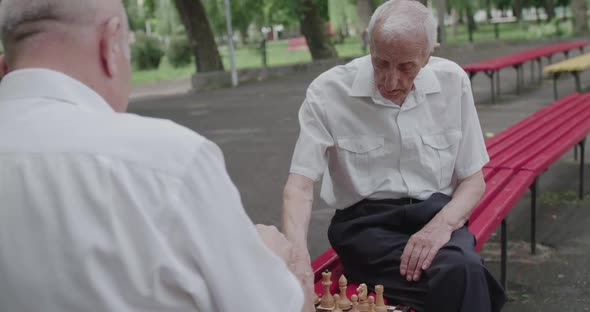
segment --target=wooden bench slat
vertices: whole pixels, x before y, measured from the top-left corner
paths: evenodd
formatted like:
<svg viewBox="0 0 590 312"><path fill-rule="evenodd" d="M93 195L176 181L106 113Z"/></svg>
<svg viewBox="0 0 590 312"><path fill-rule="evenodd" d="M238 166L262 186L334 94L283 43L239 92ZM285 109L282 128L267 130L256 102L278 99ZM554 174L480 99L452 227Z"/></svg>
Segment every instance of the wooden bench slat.
<svg viewBox="0 0 590 312"><path fill-rule="evenodd" d="M534 180L536 176L534 172L526 171L514 171L510 169L504 169L515 173L510 181L486 207L480 214L469 226L470 231L474 234L477 241L476 251L480 251L483 245L489 238L511 209L520 199L528 189Z"/></svg>
<svg viewBox="0 0 590 312"><path fill-rule="evenodd" d="M558 53L565 52L587 46L590 42L586 41L575 41L571 42L561 43L542 47L534 48L510 54L465 66L462 68L467 72L494 71L504 68L519 65L526 62L544 57L548 57Z"/></svg>
<svg viewBox="0 0 590 312"><path fill-rule="evenodd" d="M580 117L580 114L585 113L587 109L582 103L586 101L585 97L578 97L569 107L568 111L557 114L547 115L535 121L528 129L505 140L496 146L496 151L490 153L492 159L488 165L490 167L514 168L519 169L519 166L526 160L521 157L532 157L532 153L529 150L536 145L544 146L545 144L538 142L545 142L546 138L553 135L558 132L563 134L567 132L562 130L571 128L571 120Z"/></svg>
<svg viewBox="0 0 590 312"><path fill-rule="evenodd" d="M490 168L484 167L482 170L484 176L484 180L486 180L486 181L495 173L495 169L494 168Z"/></svg>
<svg viewBox="0 0 590 312"><path fill-rule="evenodd" d="M497 158L499 166L506 168L525 169L524 166L532 160L542 154L550 157L544 157L557 160L559 158L580 141L590 129L588 121L590 118L590 97L583 97L581 102L572 111L574 115L569 114L568 119L545 127L545 131L542 135L536 134L524 140L531 140L526 145L525 152L519 154L502 156ZM537 169L539 174L551 165L547 162L545 167ZM580 132L580 135L572 135L576 132ZM505 162L501 162L501 158L505 158ZM540 167L544 163L537 162Z"/></svg>
<svg viewBox="0 0 590 312"><path fill-rule="evenodd" d="M563 106L565 106L573 100L580 96L577 92L561 99L554 103L540 110L528 117L509 127L505 130L496 135L490 139L486 140L486 144L489 154L490 152L493 154L497 144L501 143L500 142L520 133L525 129L530 126L530 124L535 122L537 119L549 114L552 114L559 110L554 110L553 105L564 109L568 108Z"/></svg>
<svg viewBox="0 0 590 312"><path fill-rule="evenodd" d="M514 173L513 170L494 170L489 174L484 176L486 183L486 190L482 198L477 206L473 210L470 217L470 222L478 218L480 214L505 186L505 185L509 183Z"/></svg>
<svg viewBox="0 0 590 312"><path fill-rule="evenodd" d="M519 155L508 163L508 167L526 170L529 166L533 166L535 171L540 174L552 164L546 161L552 159L557 160L583 139L590 129L590 124L587 119L590 119L590 112L584 112L569 123L559 128L553 133L545 137L542 141L538 141L534 144L530 146L530 154Z"/></svg>
<svg viewBox="0 0 590 312"><path fill-rule="evenodd" d="M547 73L572 72L575 71L583 71L590 68L590 53L582 55L547 66L544 68L544 72Z"/></svg>
<svg viewBox="0 0 590 312"><path fill-rule="evenodd" d="M544 144L547 145L520 165L522 169L534 171L538 173L542 173L546 170L569 150L574 146L584 139L590 130L590 114L584 114L583 118L580 117L577 124L566 131L561 132L567 132L567 136L563 135L558 135L562 133L555 133L553 140L550 144Z"/></svg>

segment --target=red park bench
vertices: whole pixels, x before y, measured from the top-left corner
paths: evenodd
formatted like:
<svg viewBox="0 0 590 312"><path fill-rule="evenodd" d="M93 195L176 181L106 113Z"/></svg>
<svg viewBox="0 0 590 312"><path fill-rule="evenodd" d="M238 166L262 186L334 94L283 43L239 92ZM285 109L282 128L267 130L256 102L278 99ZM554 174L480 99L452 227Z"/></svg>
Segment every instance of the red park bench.
<svg viewBox="0 0 590 312"><path fill-rule="evenodd" d="M546 57L551 64L552 58L555 54L564 53L567 59L571 50L579 49L583 53L584 47L590 44L589 41L582 40L580 41L568 42L545 46L526 50L483 61L462 67L469 75L471 79L478 73L482 72L490 79L491 85L491 99L493 104L495 101L495 95L500 93L500 70L506 68L515 68L517 75L517 95L520 91L520 87L524 80L524 63L535 60L538 64L539 80L541 80L543 71L542 66L542 59ZM531 77L534 77L534 61L531 64Z"/></svg>
<svg viewBox="0 0 590 312"><path fill-rule="evenodd" d="M288 50L291 51L296 51L309 49L308 48L307 42L305 37L297 37L289 39L288 40Z"/></svg>
<svg viewBox="0 0 590 312"><path fill-rule="evenodd" d="M506 289L507 243L507 227L505 217L527 191L531 189L531 252L535 254L535 246L537 195L537 181L546 170L569 150L576 146L581 146L579 197L583 197L583 188L585 138L590 132L590 94L581 94L575 93L552 104L487 140L486 144L491 160L482 171L487 185L485 194L470 216L469 230L474 234L477 240L476 250L480 251L482 247L501 224L501 282ZM331 293L338 293L338 280L343 273L343 268L335 251L331 248L311 262L315 277L315 290L318 295L323 294L324 290L321 273L327 270L332 272ZM358 285L352 281L348 286L347 292L349 296L356 292Z"/></svg>

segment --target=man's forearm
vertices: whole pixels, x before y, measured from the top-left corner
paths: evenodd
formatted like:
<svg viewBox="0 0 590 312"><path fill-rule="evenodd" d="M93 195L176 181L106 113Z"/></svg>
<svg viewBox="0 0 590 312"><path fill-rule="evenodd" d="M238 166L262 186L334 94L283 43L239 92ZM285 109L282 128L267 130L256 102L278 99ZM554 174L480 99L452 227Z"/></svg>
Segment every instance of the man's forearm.
<svg viewBox="0 0 590 312"><path fill-rule="evenodd" d="M307 248L307 236L311 215L313 200L313 181L302 176L291 174L284 189L283 200L282 229L285 235L295 246L295 248Z"/></svg>
<svg viewBox="0 0 590 312"><path fill-rule="evenodd" d="M481 171L473 175L462 180L459 184L453 195L452 200L434 217L433 221L442 223L449 226L453 232L454 231L462 227L468 219L473 209L479 202L485 191L485 182Z"/></svg>
<svg viewBox="0 0 590 312"><path fill-rule="evenodd" d="M294 174L290 174L283 193L282 230L286 237L294 246L294 262L290 267L300 281L303 287L305 295L305 304L302 311L316 311L313 304L314 278L310 263L311 261L307 247L307 234L310 221L314 194L313 189L314 181L301 175Z"/></svg>

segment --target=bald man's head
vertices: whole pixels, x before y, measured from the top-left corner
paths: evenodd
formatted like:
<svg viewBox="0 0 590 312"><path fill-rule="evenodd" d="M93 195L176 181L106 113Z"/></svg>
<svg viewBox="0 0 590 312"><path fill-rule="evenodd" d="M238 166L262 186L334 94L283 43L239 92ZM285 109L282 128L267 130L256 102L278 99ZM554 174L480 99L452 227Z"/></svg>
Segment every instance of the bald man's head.
<svg viewBox="0 0 590 312"><path fill-rule="evenodd" d="M107 100L115 110L120 111L126 109L130 86L130 54L128 40L128 22L121 0L0 0L0 34L5 53L0 65L8 71L30 68L46 68L64 73L80 81L93 89Z"/></svg>
<svg viewBox="0 0 590 312"><path fill-rule="evenodd" d="M373 15L369 24L368 31L369 39L372 47L374 47L374 37L378 31L389 41L395 41L405 37L410 38L414 41L423 41L425 55L430 55L435 49L437 42L436 21L430 10L418 1L412 0L389 0L377 8Z"/></svg>
<svg viewBox="0 0 590 312"><path fill-rule="evenodd" d="M120 0L0 0L0 36L9 60L14 57L22 44L33 40L45 34L66 35L74 35L88 28L97 27L100 23L102 18L113 15L119 15L125 19L124 11Z"/></svg>

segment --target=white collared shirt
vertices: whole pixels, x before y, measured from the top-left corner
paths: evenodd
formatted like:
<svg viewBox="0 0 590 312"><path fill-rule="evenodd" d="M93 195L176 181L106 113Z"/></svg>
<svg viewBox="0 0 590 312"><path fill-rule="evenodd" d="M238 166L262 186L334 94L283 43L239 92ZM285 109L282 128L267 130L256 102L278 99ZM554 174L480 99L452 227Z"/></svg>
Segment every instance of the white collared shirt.
<svg viewBox="0 0 590 312"><path fill-rule="evenodd" d="M79 311L278 311L300 311L303 300L301 287L284 262L266 248L244 210L237 190L227 175L222 155L217 146L195 133L169 121L115 113L100 96L76 80L57 72L41 69L13 71L0 82L0 311L43 311L56 312Z"/></svg>
<svg viewBox="0 0 590 312"><path fill-rule="evenodd" d="M429 62L419 73L414 82L414 90L409 94L401 107L382 97L376 89L370 55L354 60L348 64L336 67L320 75L308 88L305 100L299 112L300 135L295 148L290 172L304 176L316 181L322 177L321 197L332 207L339 209L346 208L365 198L377 199L410 197L424 200L437 191L451 196L457 185L457 181L477 173L489 160L473 99L469 78L457 64L441 58L431 57Z"/></svg>

